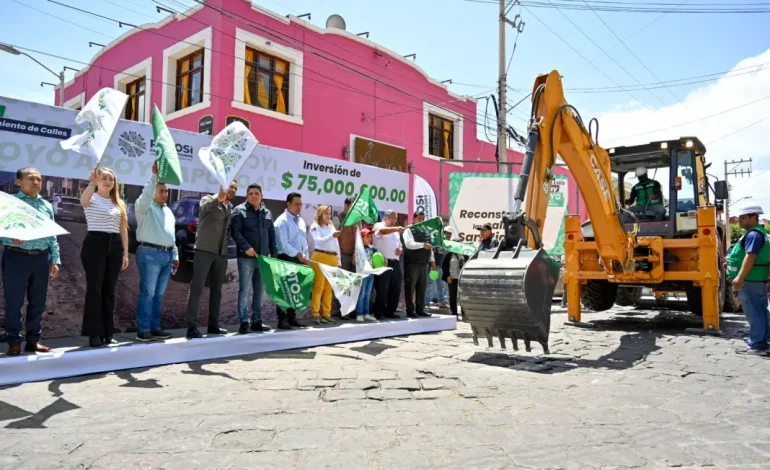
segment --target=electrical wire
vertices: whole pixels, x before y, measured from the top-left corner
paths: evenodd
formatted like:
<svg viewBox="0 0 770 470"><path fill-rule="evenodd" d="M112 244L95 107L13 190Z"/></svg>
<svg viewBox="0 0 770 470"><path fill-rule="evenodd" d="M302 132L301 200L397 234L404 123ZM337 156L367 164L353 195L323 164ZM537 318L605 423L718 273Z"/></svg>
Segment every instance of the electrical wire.
<svg viewBox="0 0 770 470"><path fill-rule="evenodd" d="M728 134L722 136L707 143L706 145L709 145L713 143L721 140L743 131L753 126L770 119L770 115L769 115L762 118L735 131Z"/></svg>
<svg viewBox="0 0 770 470"><path fill-rule="evenodd" d="M520 1L521 7L530 8L563 9L581 11L588 11L592 8L597 11L631 13L664 13L687 14L763 14L770 13L770 3L732 4L722 4L717 8L712 7L712 4L697 4L682 8L675 4L658 5L643 3L606 3L593 1L591 7L561 0L555 5L541 1L527 0ZM470 3L497 5L499 2L492 0L461 0Z"/></svg>

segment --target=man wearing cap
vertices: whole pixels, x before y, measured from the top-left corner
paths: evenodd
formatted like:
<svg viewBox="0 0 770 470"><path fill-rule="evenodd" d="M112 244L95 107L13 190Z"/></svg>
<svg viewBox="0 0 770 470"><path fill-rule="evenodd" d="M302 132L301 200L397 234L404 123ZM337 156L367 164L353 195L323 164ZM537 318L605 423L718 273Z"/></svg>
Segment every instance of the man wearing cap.
<svg viewBox="0 0 770 470"><path fill-rule="evenodd" d="M632 187L629 199L625 201L630 211L638 216L650 212L654 213L655 220L659 220L665 215L665 208L663 204L663 195L660 183L648 177L647 168L643 166L639 166L635 171L638 182ZM630 207L635 202L636 206Z"/></svg>
<svg viewBox="0 0 770 470"><path fill-rule="evenodd" d="M425 310L425 294L429 269L435 269L435 260L432 248L430 234L421 230L413 231L411 226L403 231L403 242L406 249L404 258L405 272L405 296L407 316L413 318L430 316ZM418 211L413 214L413 225L424 222L425 218L424 212Z"/></svg>
<svg viewBox="0 0 770 470"><path fill-rule="evenodd" d="M766 355L768 350L768 309L767 286L770 258L770 240L764 227L759 222L759 215L763 214L762 208L756 205L746 205L740 209L738 220L740 227L746 232L733 247L727 259L727 274L738 293L749 327L749 336L747 341L748 353Z"/></svg>
<svg viewBox="0 0 770 470"><path fill-rule="evenodd" d="M433 252L436 269L438 273L439 277L435 280L428 278L425 299L425 305L429 305L435 298L438 302L440 308L444 309L448 308L448 286L442 275L443 260L446 252L443 248L438 247L434 247ZM444 226L444 238L450 241L453 234L452 226Z"/></svg>
<svg viewBox="0 0 770 470"><path fill-rule="evenodd" d="M373 228L374 236L374 247L386 258L386 266L392 268L379 275L376 281L376 293L374 311L375 319L392 318L399 318L395 313L400 299L402 274L399 260L403 250L399 234L403 232L405 228L396 226L397 218L395 211L389 210L384 213L383 221L375 224Z"/></svg>
<svg viewBox="0 0 770 470"><path fill-rule="evenodd" d="M496 249L499 245L499 241L493 237L492 226L490 223L486 223L481 226L479 230L480 234L480 250L484 251Z"/></svg>

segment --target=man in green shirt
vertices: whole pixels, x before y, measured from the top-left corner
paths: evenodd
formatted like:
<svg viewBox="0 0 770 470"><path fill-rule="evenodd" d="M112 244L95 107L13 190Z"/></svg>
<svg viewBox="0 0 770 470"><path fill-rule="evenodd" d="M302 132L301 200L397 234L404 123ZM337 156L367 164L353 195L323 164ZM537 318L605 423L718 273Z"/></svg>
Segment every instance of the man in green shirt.
<svg viewBox="0 0 770 470"><path fill-rule="evenodd" d="M642 220L653 217L653 220L661 220L665 214L665 208L663 204L663 198L662 189L660 183L648 177L646 166L641 166L636 169L635 174L638 181L632 188L629 199L625 201L629 211L633 213ZM631 207L635 202L635 206Z"/></svg>
<svg viewBox="0 0 770 470"><path fill-rule="evenodd" d="M26 323L26 344L24 350L28 352L49 352L50 349L39 342L42 331L42 319L46 304L48 283L58 275L60 262L59 246L56 237L49 237L27 241L0 238L4 247L2 260L2 275L6 310L5 329L9 346L7 354L12 357L21 354L22 328L22 309L25 299L28 301ZM16 184L21 188L16 196L52 220L54 219L53 206L39 194L42 188L42 177L40 172L33 168L22 168L16 172Z"/></svg>

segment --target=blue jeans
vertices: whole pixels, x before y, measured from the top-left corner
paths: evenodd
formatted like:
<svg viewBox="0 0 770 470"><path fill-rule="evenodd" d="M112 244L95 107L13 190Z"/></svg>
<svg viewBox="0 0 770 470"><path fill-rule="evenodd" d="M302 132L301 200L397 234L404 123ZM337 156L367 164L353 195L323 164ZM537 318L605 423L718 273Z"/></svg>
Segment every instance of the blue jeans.
<svg viewBox="0 0 770 470"><path fill-rule="evenodd" d="M251 304L251 322L254 324L262 324L262 310L263 288L261 277L256 258L252 258L238 257L239 284L238 305L239 321L246 324L249 320L249 304Z"/></svg>
<svg viewBox="0 0 770 470"><path fill-rule="evenodd" d="M768 300L766 283L762 282L750 282L746 281L738 293L749 327L749 337L747 342L749 347L756 350L764 350L768 349L768 337L770 332L768 329Z"/></svg>
<svg viewBox="0 0 770 470"><path fill-rule="evenodd" d="M442 280L442 269L437 264L436 269L440 277L434 281L428 275L428 280L425 297L425 305L429 305L434 298L438 299L440 304L447 304L448 298L448 286L446 282ZM430 273L430 265L428 268L428 273Z"/></svg>
<svg viewBox="0 0 770 470"><path fill-rule="evenodd" d="M363 280L356 308L356 312L360 315L366 315L370 314L371 295L372 287L373 289L374 275L370 274Z"/></svg>
<svg viewBox="0 0 770 470"><path fill-rule="evenodd" d="M173 252L167 252L144 246L139 246L136 250L135 258L140 275L140 289L138 302L137 321L138 333L161 330L160 320L163 297L166 290L171 273L173 262Z"/></svg>

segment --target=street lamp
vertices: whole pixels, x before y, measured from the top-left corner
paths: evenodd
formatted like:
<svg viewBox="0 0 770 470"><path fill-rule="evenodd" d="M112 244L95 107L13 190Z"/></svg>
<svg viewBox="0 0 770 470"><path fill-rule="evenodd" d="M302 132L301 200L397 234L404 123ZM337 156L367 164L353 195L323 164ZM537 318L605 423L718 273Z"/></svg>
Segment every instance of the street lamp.
<svg viewBox="0 0 770 470"><path fill-rule="evenodd" d="M731 207L735 204L743 200L750 199L753 197L751 196L745 196L736 200L731 203L730 203L729 207Z"/></svg>
<svg viewBox="0 0 770 470"><path fill-rule="evenodd" d="M59 106L63 106L64 100L64 88L65 82L64 75L64 71L57 73L52 70L32 56L26 53L21 51L14 47L8 44L0 43L0 51L8 53L12 55L23 55L29 58L48 71L54 75L59 79L60 84L60 88L59 92L60 100Z"/></svg>

